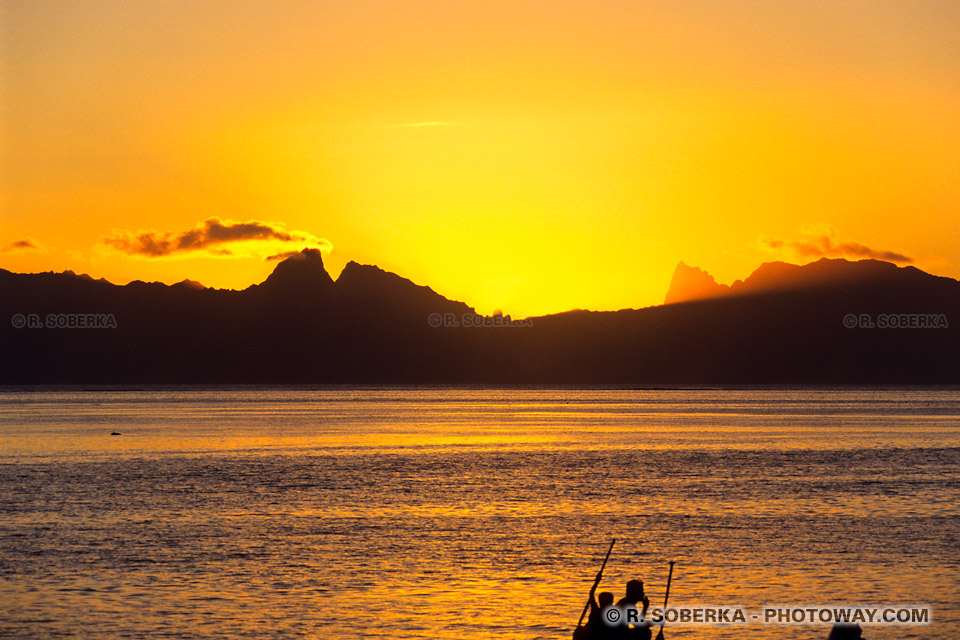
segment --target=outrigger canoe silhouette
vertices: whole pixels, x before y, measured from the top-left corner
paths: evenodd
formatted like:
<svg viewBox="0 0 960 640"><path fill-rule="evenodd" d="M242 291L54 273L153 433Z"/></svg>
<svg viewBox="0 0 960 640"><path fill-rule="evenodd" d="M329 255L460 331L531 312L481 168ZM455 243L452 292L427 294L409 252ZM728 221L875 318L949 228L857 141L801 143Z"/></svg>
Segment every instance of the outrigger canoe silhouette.
<svg viewBox="0 0 960 640"><path fill-rule="evenodd" d="M601 600L608 600L598 604L595 594L617 539L613 538L589 593L588 598L573 634L573 640L588 640L609 637L615 627L627 625L628 633L625 637L640 640L649 640L651 633L649 622L644 622L640 616L635 620L620 620L619 610L612 608L612 594L605 594L601 594ZM642 581L632 580L627 584L627 594L617 605L635 605L642 602L644 614L650 602L644 594ZM665 611L667 606L675 561L670 560L669 569L663 607ZM664 640L663 622L661 621L656 640ZM583 624L589 610L591 614ZM616 620L611 612L617 612ZM602 597L608 595L608 599Z"/></svg>

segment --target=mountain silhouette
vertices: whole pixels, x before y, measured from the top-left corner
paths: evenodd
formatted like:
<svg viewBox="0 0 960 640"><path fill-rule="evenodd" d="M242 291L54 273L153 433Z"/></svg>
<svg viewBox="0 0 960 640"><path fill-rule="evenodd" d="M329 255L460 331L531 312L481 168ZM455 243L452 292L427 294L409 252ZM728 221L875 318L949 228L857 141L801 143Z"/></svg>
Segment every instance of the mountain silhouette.
<svg viewBox="0 0 960 640"><path fill-rule="evenodd" d="M324 268L321 251L308 248L297 254L288 257L278 264L274 270L263 283L257 286L260 290L276 292L282 295L301 295L307 293L318 295L329 295L334 287L334 282Z"/></svg>
<svg viewBox="0 0 960 640"><path fill-rule="evenodd" d="M720 285L707 272L680 262L675 271L663 304L670 304L732 296L742 296L791 291L799 292L817 289L825 290L853 287L857 289L899 287L915 285L921 288L939 283L940 290L947 292L954 280L930 275L912 266L900 267L892 263L873 259L868 259L852 262L842 259L823 258L803 266L780 262L764 263L744 280L737 280L731 285Z"/></svg>
<svg viewBox="0 0 960 640"><path fill-rule="evenodd" d="M762 265L750 276L727 287L716 283L709 274L681 263L673 276L664 306L608 312L573 311L514 322L503 318L478 316L472 308L375 266L349 263L335 281L327 274L320 251L306 250L282 260L264 282L239 291L212 289L188 280L172 285L136 281L123 286L72 273L17 274L0 269L0 384L602 384L625 385L726 384L960 384L960 282L880 261L823 260L801 266L775 262Z"/></svg>
<svg viewBox="0 0 960 640"><path fill-rule="evenodd" d="M380 317L403 318L414 317L417 324L423 321L422 313L475 313L472 308L463 303L451 301L436 293L428 287L417 285L406 279L372 265L361 265L351 260L344 268L336 282L337 290L344 304L359 315L384 314Z"/></svg>
<svg viewBox="0 0 960 640"><path fill-rule="evenodd" d="M702 269L689 266L682 261L677 265L672 278L663 304L669 304L721 297L729 293L729 286L718 284L712 276Z"/></svg>

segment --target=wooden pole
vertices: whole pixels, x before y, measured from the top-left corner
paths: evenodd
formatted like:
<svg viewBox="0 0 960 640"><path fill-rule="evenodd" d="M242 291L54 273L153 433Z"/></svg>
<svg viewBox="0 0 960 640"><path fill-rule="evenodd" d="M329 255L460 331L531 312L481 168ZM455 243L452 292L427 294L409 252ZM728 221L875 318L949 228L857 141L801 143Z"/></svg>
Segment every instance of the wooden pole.
<svg viewBox="0 0 960 640"><path fill-rule="evenodd" d="M611 554L614 545L617 538L613 538L600 570L597 575L593 586L591 589L591 595L588 599L582 612L577 624L577 628L581 626L584 617L589 609L593 593L598 585L602 576L603 571Z"/></svg>
<svg viewBox="0 0 960 640"><path fill-rule="evenodd" d="M669 568L668 579L664 601L664 610L663 614L665 615L666 611L669 594L670 587L674 565L676 561L669 561ZM657 635L657 640L664 640L663 632L664 622L662 619L661 622L660 629Z"/></svg>

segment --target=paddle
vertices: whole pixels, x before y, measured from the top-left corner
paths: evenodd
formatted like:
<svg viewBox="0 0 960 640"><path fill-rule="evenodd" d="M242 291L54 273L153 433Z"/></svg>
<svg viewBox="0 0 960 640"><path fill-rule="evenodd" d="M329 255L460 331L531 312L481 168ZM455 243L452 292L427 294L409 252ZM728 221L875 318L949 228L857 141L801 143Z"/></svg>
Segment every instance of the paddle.
<svg viewBox="0 0 960 640"><path fill-rule="evenodd" d="M668 579L664 601L664 611L663 613L665 616L673 570L675 561L669 561L669 568ZM656 640L664 640L663 628L665 623L662 619L661 622L660 629L656 637Z"/></svg>
<svg viewBox="0 0 960 640"><path fill-rule="evenodd" d="M577 627L574 633L574 638L575 640L583 635L582 633L577 634L582 630L581 624L589 608L595 591L601 579L603 571L611 554L616 538L613 538L603 562L600 570L597 574L586 603L577 624Z"/></svg>

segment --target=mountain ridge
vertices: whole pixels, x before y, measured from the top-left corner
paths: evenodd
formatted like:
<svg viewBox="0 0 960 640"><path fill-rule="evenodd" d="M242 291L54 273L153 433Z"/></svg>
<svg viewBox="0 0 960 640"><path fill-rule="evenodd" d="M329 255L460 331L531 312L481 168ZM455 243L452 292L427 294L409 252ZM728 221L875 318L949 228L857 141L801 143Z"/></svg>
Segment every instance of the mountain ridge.
<svg viewBox="0 0 960 640"><path fill-rule="evenodd" d="M851 261L840 258L822 258L816 261L800 265L777 261L763 263L744 279L737 280L730 285L720 284L705 270L687 265L682 261L677 265L663 304L672 304L732 296L739 296L807 289L815 287L870 286L877 283L889 284L893 281L902 282L916 282L925 278L938 279L943 282L958 282L951 278L930 274L912 266L901 267L889 262L873 259Z"/></svg>
<svg viewBox="0 0 960 640"><path fill-rule="evenodd" d="M522 323L477 315L473 308L378 267L349 262L335 281L326 272L320 252L306 252L284 259L264 281L241 290L207 288L190 280L171 285L135 281L123 286L70 273L16 274L0 269L0 309L7 320L0 324L0 384L225 384L230 383L327 384L960 384L960 282L880 261L825 260L805 265L767 263L722 295L621 311L573 311L530 318ZM108 328L80 330L69 318L87 313L114 318ZM923 317L923 323L894 327L877 325L886 317ZM710 294L712 277L700 270L682 265ZM44 324L50 315L68 318L58 329Z"/></svg>

